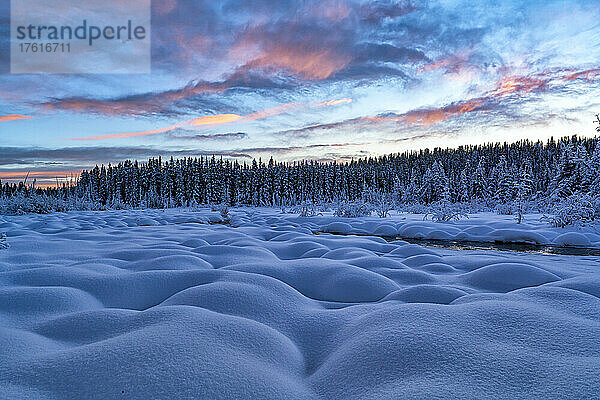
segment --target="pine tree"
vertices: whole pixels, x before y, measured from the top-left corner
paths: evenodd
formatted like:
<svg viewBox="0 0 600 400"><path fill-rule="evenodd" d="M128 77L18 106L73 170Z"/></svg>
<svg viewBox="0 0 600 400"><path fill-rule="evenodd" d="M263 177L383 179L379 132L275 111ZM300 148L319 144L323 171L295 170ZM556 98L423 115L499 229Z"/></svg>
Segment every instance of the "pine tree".
<svg viewBox="0 0 600 400"><path fill-rule="evenodd" d="M502 156L498 165L495 170L495 180L497 183L497 187L495 195L495 200L501 204L505 204L509 202L514 198L515 190L516 178L514 174L514 169L507 166L506 159L504 156Z"/></svg>
<svg viewBox="0 0 600 400"><path fill-rule="evenodd" d="M590 194L594 196L600 196L600 138L595 143L594 149L589 160L587 170L587 174L585 178L586 184L589 189Z"/></svg>
<svg viewBox="0 0 600 400"><path fill-rule="evenodd" d="M568 143L563 145L561 149L556 173L552 182L553 194L556 198L565 198L588 189L589 182L584 178L589 175L588 168L588 155L586 149L580 144L572 140Z"/></svg>
<svg viewBox="0 0 600 400"><path fill-rule="evenodd" d="M467 166L460 172L460 179L458 184L457 197L458 201L465 202L471 200L471 190L469 174Z"/></svg>
<svg viewBox="0 0 600 400"><path fill-rule="evenodd" d="M519 171L518 184L517 182L516 191L517 195L516 202L516 208L515 212L518 225L522 222L523 216L527 208L529 197L533 191L534 186L532 177L531 173L532 169L530 164L527 160L526 162L524 162Z"/></svg>
<svg viewBox="0 0 600 400"><path fill-rule="evenodd" d="M471 190L470 190L473 199L488 200L490 195L489 186L488 180L485 168L485 157L482 157L479 161L471 182Z"/></svg>
<svg viewBox="0 0 600 400"><path fill-rule="evenodd" d="M439 162L435 161L431 167L427 169L423 177L423 183L420 189L420 199L426 204L443 199L449 199L449 190L448 181L443 168Z"/></svg>

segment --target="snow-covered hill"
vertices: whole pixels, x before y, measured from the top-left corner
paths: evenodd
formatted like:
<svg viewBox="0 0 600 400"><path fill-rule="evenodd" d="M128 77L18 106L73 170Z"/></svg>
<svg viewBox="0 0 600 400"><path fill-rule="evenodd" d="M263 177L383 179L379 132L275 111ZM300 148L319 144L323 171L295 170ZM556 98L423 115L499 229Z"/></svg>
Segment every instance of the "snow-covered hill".
<svg viewBox="0 0 600 400"><path fill-rule="evenodd" d="M390 235L414 231L430 238L436 230L458 237L463 232L472 238L501 235L518 227L504 225L501 217L481 216L445 225L402 217L341 220L326 216L303 218L270 210L232 210L230 224L225 226L219 213L192 210L83 212L0 217L0 232L6 231L9 248L0 250L0 398L73 399L151 398L238 399L506 399L597 399L600 381L600 258L588 257L434 250L401 241L390 243L378 237L315 235L313 231ZM532 223L517 228L556 244L566 232ZM570 236L597 246L599 240L591 229Z"/></svg>

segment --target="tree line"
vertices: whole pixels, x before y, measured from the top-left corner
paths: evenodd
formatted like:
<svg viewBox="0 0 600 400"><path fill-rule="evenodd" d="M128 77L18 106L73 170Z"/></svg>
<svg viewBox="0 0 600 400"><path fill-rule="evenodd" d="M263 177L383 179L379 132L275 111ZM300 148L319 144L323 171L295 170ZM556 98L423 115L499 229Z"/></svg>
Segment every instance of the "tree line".
<svg viewBox="0 0 600 400"><path fill-rule="evenodd" d="M41 194L56 198L85 200L107 208L124 207L161 208L210 204L261 206L290 206L306 203L322 203L364 200L368 193L384 194L403 204L429 204L442 200L454 203L477 201L488 205L505 204L516 201L562 199L579 194L598 196L600 192L600 147L596 138L586 138L573 136L556 140L552 138L545 142L524 140L514 143L499 143L463 146L451 149L425 149L355 160L343 163L334 162L324 163L306 160L289 163L276 161L272 158L265 162L260 159L247 163L213 157L172 159L152 158L146 162L126 161L113 165L102 165L83 171L75 182L52 188L36 188L23 182L18 184L0 183L0 196L5 197Z"/></svg>

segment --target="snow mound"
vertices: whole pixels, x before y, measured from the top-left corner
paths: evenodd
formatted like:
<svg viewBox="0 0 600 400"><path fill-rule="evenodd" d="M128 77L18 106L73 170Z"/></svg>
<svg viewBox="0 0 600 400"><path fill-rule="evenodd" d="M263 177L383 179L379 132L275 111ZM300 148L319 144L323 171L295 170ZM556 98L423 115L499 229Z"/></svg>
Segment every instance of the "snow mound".
<svg viewBox="0 0 600 400"><path fill-rule="evenodd" d="M318 399L529 398L562 399L596 398L600 384L600 279L597 258L427 249L401 240L390 243L372 236L337 236L329 233L394 235L399 231L440 238L510 238L552 241L559 245L580 246L588 240L595 243L591 233L547 230L531 225L520 230L503 221L477 219L446 224L423 221L394 221L369 218L338 220L327 217L301 218L266 209L231 209L231 226L223 225L220 215L206 210L166 210L93 212L5 217L0 223L11 247L0 251L0 398L15 399L199 398L204 399Z"/></svg>
<svg viewBox="0 0 600 400"><path fill-rule="evenodd" d="M348 234L353 233L354 229L350 224L343 222L333 222L329 224L323 229L324 232L333 233L344 234Z"/></svg>
<svg viewBox="0 0 600 400"><path fill-rule="evenodd" d="M448 304L460 297L466 295L467 293L459 289L448 287L433 285L414 285L416 286L394 292L384 298L385 301L394 300L398 300L410 303L425 303Z"/></svg>
<svg viewBox="0 0 600 400"><path fill-rule="evenodd" d="M373 234L379 236L387 236L391 237L396 236L398 232L396 227L392 225L386 224L380 224L373 232Z"/></svg>
<svg viewBox="0 0 600 400"><path fill-rule="evenodd" d="M591 243L590 239L586 236L580 233L574 232L569 232L560 235L554 239L553 243L559 246L587 247L591 247Z"/></svg>
<svg viewBox="0 0 600 400"><path fill-rule="evenodd" d="M489 265L468 273L461 277L463 281L473 286L486 290L497 292L507 292L525 287L538 286L547 283L556 281L561 278L540 268L526 264L511 262L513 263L502 263Z"/></svg>

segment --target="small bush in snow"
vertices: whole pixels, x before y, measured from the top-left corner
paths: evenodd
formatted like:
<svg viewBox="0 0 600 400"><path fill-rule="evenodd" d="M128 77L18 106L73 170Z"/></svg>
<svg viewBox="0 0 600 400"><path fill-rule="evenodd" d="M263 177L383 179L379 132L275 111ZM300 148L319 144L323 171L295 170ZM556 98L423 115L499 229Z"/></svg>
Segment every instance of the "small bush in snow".
<svg viewBox="0 0 600 400"><path fill-rule="evenodd" d="M425 220L430 217L432 221L441 222L446 222L454 220L457 221L463 218L468 218L468 215L463 211L461 207L453 204L447 200L441 200L436 202L431 203L423 219Z"/></svg>
<svg viewBox="0 0 600 400"><path fill-rule="evenodd" d="M370 205L366 203L357 201L355 202L340 202L335 210L334 215L338 217L351 218L355 218L367 216L371 216L372 209Z"/></svg>
<svg viewBox="0 0 600 400"><path fill-rule="evenodd" d="M319 212L317 205L311 202L304 202L300 204L300 205L293 208L292 211L302 217L311 217L323 214Z"/></svg>
<svg viewBox="0 0 600 400"><path fill-rule="evenodd" d="M429 208L425 205L418 203L416 204L406 204L400 207L398 207L398 211L401 212L403 211L408 213L415 214L424 214L428 212Z"/></svg>
<svg viewBox="0 0 600 400"><path fill-rule="evenodd" d="M125 203L120 200L115 200L111 202L107 208L115 210L124 210L131 209L131 207Z"/></svg>
<svg viewBox="0 0 600 400"><path fill-rule="evenodd" d="M0 233L0 250L7 249L9 248L9 244L7 240L7 237L6 233Z"/></svg>
<svg viewBox="0 0 600 400"><path fill-rule="evenodd" d="M394 197L392 193L386 193L374 189L365 193L365 198L367 202L371 204L373 209L377 214L380 218L384 218L388 216L390 211L394 209L395 205Z"/></svg>
<svg viewBox="0 0 600 400"><path fill-rule="evenodd" d="M502 203L497 205L495 209L498 215L513 215L517 223L520 224L522 221L525 213L529 210L530 206L529 201L522 199L518 199L508 203Z"/></svg>
<svg viewBox="0 0 600 400"><path fill-rule="evenodd" d="M73 210L89 211L94 210L105 210L107 207L97 203L77 198L64 199L43 194L31 194L29 195L20 194L10 197L0 197L0 214L11 215L20 215L28 213L47 214L54 212L65 212Z"/></svg>
<svg viewBox="0 0 600 400"><path fill-rule="evenodd" d="M219 208L219 212L224 221L228 221L230 220L229 209L227 205L226 204L222 204Z"/></svg>
<svg viewBox="0 0 600 400"><path fill-rule="evenodd" d="M513 215L514 211L513 208L513 204L509 203L501 203L497 205L495 209L497 214L502 215Z"/></svg>
<svg viewBox="0 0 600 400"><path fill-rule="evenodd" d="M561 201L553 206L551 210L553 215L541 217L551 225L555 227L578 226L589 224L595 221L597 216L596 203L595 199L589 196L579 194L577 195L573 195Z"/></svg>
<svg viewBox="0 0 600 400"><path fill-rule="evenodd" d="M530 205L529 201L521 199L519 199L514 203L513 208L513 213L515 217L517 224L521 224L522 221L525 214L529 209Z"/></svg>

